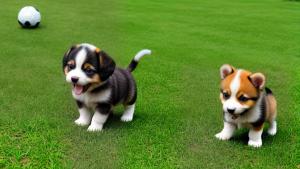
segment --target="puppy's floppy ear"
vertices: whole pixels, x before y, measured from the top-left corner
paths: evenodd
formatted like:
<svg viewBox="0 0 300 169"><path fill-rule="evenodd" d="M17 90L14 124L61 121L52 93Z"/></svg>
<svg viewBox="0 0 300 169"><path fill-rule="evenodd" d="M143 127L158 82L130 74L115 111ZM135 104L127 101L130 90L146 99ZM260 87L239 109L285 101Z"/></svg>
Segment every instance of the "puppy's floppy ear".
<svg viewBox="0 0 300 169"><path fill-rule="evenodd" d="M104 81L108 79L113 73L115 69L115 63L113 59L106 53L104 51L100 51L100 49L96 49L96 51L95 51L99 59L99 72L101 81Z"/></svg>
<svg viewBox="0 0 300 169"><path fill-rule="evenodd" d="M255 74L251 74L249 77L250 82L258 89L263 89L265 85L265 76L261 73L253 73Z"/></svg>
<svg viewBox="0 0 300 169"><path fill-rule="evenodd" d="M235 72L235 68L228 64L225 64L221 66L220 70L220 74L222 81L224 79L229 75Z"/></svg>
<svg viewBox="0 0 300 169"><path fill-rule="evenodd" d="M68 61L68 57L71 52L72 51L77 48L78 45L74 45L70 47L68 51L64 54L62 64L63 62L63 70L64 70L66 66Z"/></svg>

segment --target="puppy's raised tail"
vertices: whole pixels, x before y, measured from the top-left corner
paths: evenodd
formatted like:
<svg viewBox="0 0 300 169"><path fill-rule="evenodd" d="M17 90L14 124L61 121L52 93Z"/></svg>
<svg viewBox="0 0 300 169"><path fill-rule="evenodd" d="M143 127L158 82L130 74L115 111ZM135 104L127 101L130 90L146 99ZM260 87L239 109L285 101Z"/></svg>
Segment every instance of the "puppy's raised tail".
<svg viewBox="0 0 300 169"><path fill-rule="evenodd" d="M133 72L137 66L139 61L142 57L146 55L150 55L151 54L151 50L146 49L142 49L144 50L139 51L135 56L129 65L127 69L128 70L131 72Z"/></svg>

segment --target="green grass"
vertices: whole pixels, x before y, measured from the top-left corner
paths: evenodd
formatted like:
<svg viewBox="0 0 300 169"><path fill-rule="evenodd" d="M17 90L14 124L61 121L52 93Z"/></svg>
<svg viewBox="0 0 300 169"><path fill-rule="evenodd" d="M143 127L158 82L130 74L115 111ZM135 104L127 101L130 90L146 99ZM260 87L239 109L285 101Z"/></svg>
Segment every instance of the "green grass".
<svg viewBox="0 0 300 169"><path fill-rule="evenodd" d="M0 13L0 50L0 87L0 168L298 168L300 164L300 45L300 3L295 1L279 0L235 0L231 1L213 0L163 0L141 1L137 0L121 1L114 0L106 1L73 1L62 0L58 1L14 1L1 2ZM104 131L100 133L88 133L85 127L78 127L72 122L79 116L75 104L70 94L70 87L65 82L61 66L61 60L64 52L74 43L90 42L107 51L121 67L126 66L137 51L143 48L153 49L153 55L143 59L134 74L138 84L138 99L134 121L130 123L122 123L119 119L122 108L118 110L106 123ZM247 130L238 131L232 140L225 142L215 140L214 135L222 129L222 120L221 105L219 101L219 67L224 63L229 63L237 67L264 73L267 77L267 84L274 92L278 101L278 133L274 138L264 134L262 148L254 149L247 146ZM41 27L35 30L23 30L17 24L16 15L21 6L32 4L39 8L42 13Z"/></svg>

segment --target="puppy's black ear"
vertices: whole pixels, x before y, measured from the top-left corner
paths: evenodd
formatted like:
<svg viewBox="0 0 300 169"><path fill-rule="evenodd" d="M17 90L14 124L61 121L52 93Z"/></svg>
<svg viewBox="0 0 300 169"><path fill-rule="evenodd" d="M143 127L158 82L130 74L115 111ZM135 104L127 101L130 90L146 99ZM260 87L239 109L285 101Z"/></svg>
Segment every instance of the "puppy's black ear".
<svg viewBox="0 0 300 169"><path fill-rule="evenodd" d="M113 59L106 53L104 51L100 51L98 48L96 51L97 56L98 54L99 62L99 73L101 81L104 81L108 79L113 73L115 69L115 63Z"/></svg>
<svg viewBox="0 0 300 169"><path fill-rule="evenodd" d="M225 64L221 66L220 70L220 74L222 81L224 79L229 75L235 72L235 68L232 66L228 64Z"/></svg>
<svg viewBox="0 0 300 169"><path fill-rule="evenodd" d="M63 67L63 71L65 72L65 67L67 66L68 58L68 57L71 52L72 51L77 48L77 45L74 45L70 47L68 51L64 54L62 63Z"/></svg>

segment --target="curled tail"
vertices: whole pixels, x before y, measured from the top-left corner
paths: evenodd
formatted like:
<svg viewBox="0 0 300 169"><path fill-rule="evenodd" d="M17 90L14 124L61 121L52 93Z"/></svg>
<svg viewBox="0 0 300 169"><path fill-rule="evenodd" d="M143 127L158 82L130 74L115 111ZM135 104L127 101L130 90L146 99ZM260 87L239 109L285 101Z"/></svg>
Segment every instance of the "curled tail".
<svg viewBox="0 0 300 169"><path fill-rule="evenodd" d="M137 66L139 61L142 57L146 55L150 55L151 54L151 50L146 49L142 49L144 50L139 51L132 60L127 69L128 70L131 72L134 71Z"/></svg>

